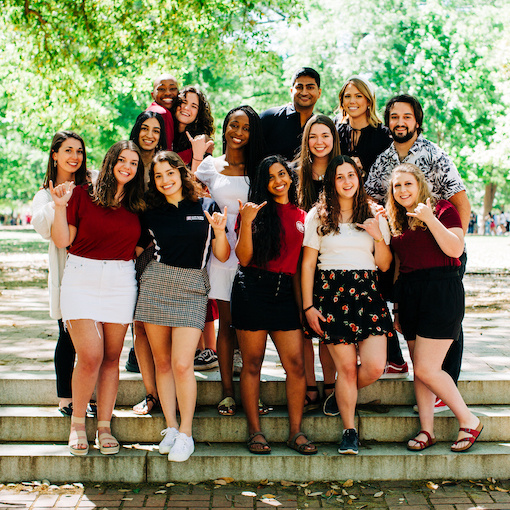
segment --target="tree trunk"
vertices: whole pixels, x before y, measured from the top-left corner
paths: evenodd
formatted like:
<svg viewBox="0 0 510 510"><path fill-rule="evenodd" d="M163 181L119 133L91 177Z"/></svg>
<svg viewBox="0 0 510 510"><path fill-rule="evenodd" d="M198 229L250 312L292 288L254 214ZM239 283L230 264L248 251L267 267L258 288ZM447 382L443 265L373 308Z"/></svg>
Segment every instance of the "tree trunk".
<svg viewBox="0 0 510 510"><path fill-rule="evenodd" d="M491 210L492 210L493 204L494 199L497 187L497 184L493 183L488 183L485 187L484 204L483 215L484 219Z"/></svg>

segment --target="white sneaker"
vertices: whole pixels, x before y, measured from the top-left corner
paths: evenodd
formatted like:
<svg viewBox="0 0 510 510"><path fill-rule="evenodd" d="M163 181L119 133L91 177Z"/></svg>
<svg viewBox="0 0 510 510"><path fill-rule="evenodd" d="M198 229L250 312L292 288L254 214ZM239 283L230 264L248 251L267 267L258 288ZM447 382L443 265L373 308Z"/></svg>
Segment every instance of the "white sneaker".
<svg viewBox="0 0 510 510"><path fill-rule="evenodd" d="M170 451L168 455L168 461L185 462L191 455L194 451L194 442L192 437L188 436L184 433L178 433L175 442Z"/></svg>
<svg viewBox="0 0 510 510"><path fill-rule="evenodd" d="M175 442L176 438L179 433L178 429L171 427L169 427L161 431L161 435L165 437L163 439L159 445L159 454L168 454Z"/></svg>

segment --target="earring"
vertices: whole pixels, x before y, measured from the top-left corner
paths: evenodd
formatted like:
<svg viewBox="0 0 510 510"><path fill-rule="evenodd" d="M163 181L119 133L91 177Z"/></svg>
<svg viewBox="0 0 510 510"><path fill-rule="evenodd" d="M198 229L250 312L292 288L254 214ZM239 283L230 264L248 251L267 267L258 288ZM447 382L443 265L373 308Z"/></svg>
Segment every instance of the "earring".
<svg viewBox="0 0 510 510"><path fill-rule="evenodd" d="M55 160L53 160L53 165L55 169L57 166L57 161Z"/></svg>

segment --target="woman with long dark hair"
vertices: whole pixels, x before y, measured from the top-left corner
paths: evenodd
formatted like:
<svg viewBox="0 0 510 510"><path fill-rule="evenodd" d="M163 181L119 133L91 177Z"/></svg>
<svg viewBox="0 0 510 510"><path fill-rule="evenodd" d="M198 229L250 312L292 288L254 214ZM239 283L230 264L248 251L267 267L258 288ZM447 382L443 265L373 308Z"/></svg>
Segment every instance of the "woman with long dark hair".
<svg viewBox="0 0 510 510"><path fill-rule="evenodd" d="M63 323L69 331L77 354L77 361L72 378L73 411L69 447L73 455L86 455L89 447L85 427L86 408L96 384L98 401L97 443L102 454L116 454L120 448L118 441L111 435L110 423L117 393L119 378L119 359L128 325L132 322L137 292L134 264L135 248L141 232L138 214L146 207L143 198L143 167L138 147L132 141L122 141L113 145L106 154L95 186L76 186L70 181L54 186L50 180L49 188L55 203L55 217L51 231L52 239L58 248L70 247L61 286L61 307Z"/></svg>

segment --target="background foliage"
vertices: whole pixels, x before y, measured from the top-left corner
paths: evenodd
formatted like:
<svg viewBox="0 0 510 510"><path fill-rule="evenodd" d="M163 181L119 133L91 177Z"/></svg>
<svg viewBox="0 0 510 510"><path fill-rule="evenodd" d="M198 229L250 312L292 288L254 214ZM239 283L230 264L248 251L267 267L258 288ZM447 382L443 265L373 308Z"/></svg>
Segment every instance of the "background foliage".
<svg viewBox="0 0 510 510"><path fill-rule="evenodd" d="M492 195L497 206L509 203L510 127L509 101L510 7L500 0L489 5L478 0L365 0L362 4L357 0L271 0L185 0L1 0L0 17L3 29L0 38L0 200L9 204L30 200L42 181L51 137L58 129L73 129L84 136L91 163L97 167L109 145L127 136L138 113L149 104L152 78L165 69L174 73L182 84L199 84L209 97L218 126L229 108L248 102L259 111L288 100L289 79L296 67L308 64L321 71L323 95L316 108L324 113L333 115L342 83L352 74L361 74L374 84L381 108L389 97L403 91L419 96L425 110L424 134L452 155L468 185L471 200L480 207L485 193Z"/></svg>

